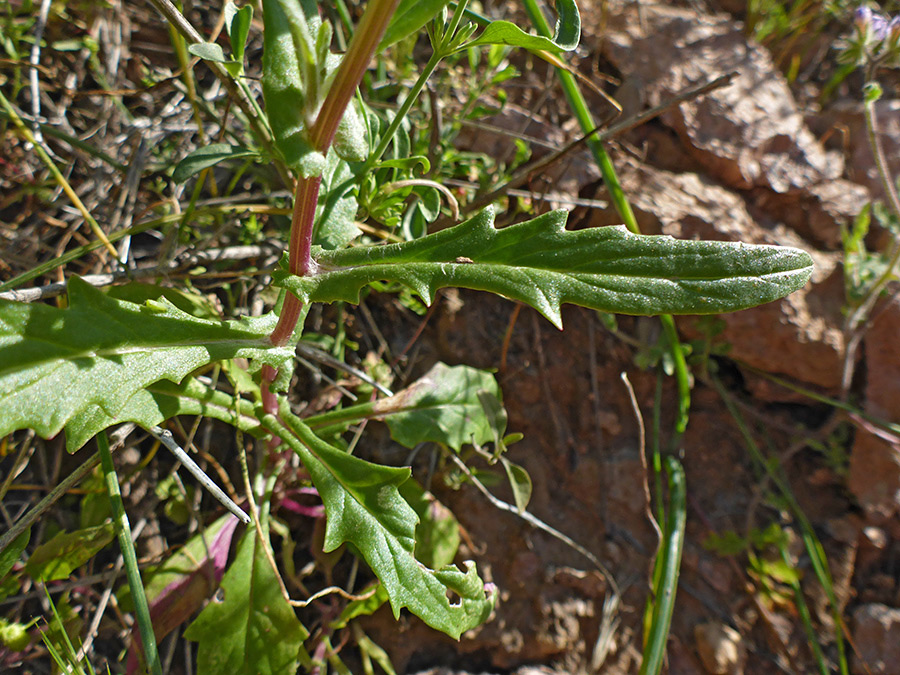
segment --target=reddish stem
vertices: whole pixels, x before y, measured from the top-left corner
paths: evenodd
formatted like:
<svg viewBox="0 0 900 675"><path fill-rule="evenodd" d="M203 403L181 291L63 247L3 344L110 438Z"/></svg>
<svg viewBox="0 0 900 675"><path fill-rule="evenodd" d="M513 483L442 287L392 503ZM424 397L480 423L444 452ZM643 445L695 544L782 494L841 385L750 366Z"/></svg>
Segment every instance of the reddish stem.
<svg viewBox="0 0 900 675"><path fill-rule="evenodd" d="M318 195L321 183L321 176L310 178L299 178L296 183L294 207L292 217L291 237L289 247L289 271L298 276L305 276L314 271L314 262L311 257L311 245ZM303 310L303 304L293 293L288 293L285 297L278 323L269 338L273 345L280 347L285 345L290 341ZM277 415L277 398L271 390L271 384L277 375L277 370L267 365L262 370L261 395L264 412Z"/></svg>
<svg viewBox="0 0 900 675"><path fill-rule="evenodd" d="M296 276L306 276L313 272L315 264L311 257L311 244L315 220L316 208L321 181L321 176L310 178L299 178L296 184L289 253L289 271ZM276 346L284 346L290 339L295 329L303 308L303 303L290 292L286 296L278 322L270 337L270 341Z"/></svg>
<svg viewBox="0 0 900 675"><path fill-rule="evenodd" d="M400 0L371 0L340 65L333 84L308 134L308 140L315 150L326 155L345 111L364 74ZM310 256L317 203L322 176L308 178L299 178L296 183L289 252L289 270L293 275L304 276L315 273L315 263ZM285 297L279 320L270 337L272 344L279 347L287 344L292 336L303 310L303 303L289 292ZM261 382L261 397L265 412L277 415L277 400L270 387L278 371L270 366L263 366Z"/></svg>
<svg viewBox="0 0 900 675"><path fill-rule="evenodd" d="M349 103L356 90L397 7L399 0L370 0L335 76L334 82L309 132L309 143L324 154L332 142L338 126Z"/></svg>

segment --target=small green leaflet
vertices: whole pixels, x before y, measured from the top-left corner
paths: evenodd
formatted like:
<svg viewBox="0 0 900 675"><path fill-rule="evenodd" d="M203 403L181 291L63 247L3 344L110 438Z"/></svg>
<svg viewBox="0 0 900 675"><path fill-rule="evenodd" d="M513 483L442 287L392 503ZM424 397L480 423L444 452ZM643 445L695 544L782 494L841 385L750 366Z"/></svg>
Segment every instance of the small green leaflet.
<svg viewBox="0 0 900 675"><path fill-rule="evenodd" d="M483 444L493 440L493 433L478 396L478 392L491 392L498 401L501 395L499 386L491 373L463 365L451 367L439 362L428 373L404 390L391 397L378 400L375 409L398 410L385 416L385 421L390 429L392 438L406 447L412 448L422 442L438 442L449 446L458 452L467 443Z"/></svg>
<svg viewBox="0 0 900 675"><path fill-rule="evenodd" d="M378 48L379 51L419 31L429 21L434 17L448 4L450 0L400 0L399 4L394 13Z"/></svg>
<svg viewBox="0 0 900 675"><path fill-rule="evenodd" d="M250 157L256 157L257 153L248 149L223 143L217 143L198 148L190 153L177 164L173 172L173 180L178 184L184 182L193 175L198 173L204 169L208 168L228 159Z"/></svg>
<svg viewBox="0 0 900 675"><path fill-rule="evenodd" d="M609 312L634 315L722 313L744 309L776 300L802 287L812 275L813 263L807 252L794 248L726 242L676 240L667 236L642 236L631 234L622 226L566 231L566 213L558 210L504 229L495 229L493 210L489 208L464 223L417 240L389 245L362 246L336 251L314 250L318 273L301 279L281 270L275 271L275 283L288 289L305 302L359 301L360 288L375 281L395 281L410 287L430 305L438 288L460 287L491 292L530 304L558 327L562 328L561 304L569 303Z"/></svg>
<svg viewBox="0 0 900 675"><path fill-rule="evenodd" d="M113 540L115 532L111 522L99 526L87 528L71 532L61 532L35 549L25 566L25 573L37 581L50 581L68 578L71 573L89 560Z"/></svg>
<svg viewBox="0 0 900 675"><path fill-rule="evenodd" d="M553 37L549 38L524 32L516 25L507 21L492 21L477 38L463 45L460 49L491 44L502 44L526 49L530 51L545 51L553 53L564 51L571 51L577 47L580 40L581 25L579 12L575 0L556 0L558 18Z"/></svg>

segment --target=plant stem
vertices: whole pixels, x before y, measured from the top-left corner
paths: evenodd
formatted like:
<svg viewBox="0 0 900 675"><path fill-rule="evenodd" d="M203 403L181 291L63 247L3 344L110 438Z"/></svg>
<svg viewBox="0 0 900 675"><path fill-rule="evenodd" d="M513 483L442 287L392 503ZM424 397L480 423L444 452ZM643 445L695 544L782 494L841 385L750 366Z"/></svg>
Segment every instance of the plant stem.
<svg viewBox="0 0 900 675"><path fill-rule="evenodd" d="M221 64L207 60L205 63L221 82L240 108L244 112L256 139L273 159L275 165L285 182L289 185L289 177L283 162L278 159L279 155L275 149L270 131L267 126L257 114L258 107L251 103L252 98L246 88L241 88L236 81ZM205 42L200 34L187 20L170 0L148 0L176 30L191 44Z"/></svg>
<svg viewBox="0 0 900 675"><path fill-rule="evenodd" d="M308 140L314 149L324 154L330 146L338 126L379 44L400 0L370 0L361 21L354 33L348 49L341 62L332 85L308 135Z"/></svg>
<svg viewBox="0 0 900 675"><path fill-rule="evenodd" d="M645 650L645 656L640 669L640 675L657 675L661 670L666 654L666 643L669 633L674 607L683 548L686 523L686 491L684 471L679 461L672 456L666 456L666 470L668 477L669 499L662 551L657 563L659 574L658 582L655 586L655 602L652 613L652 620Z"/></svg>
<svg viewBox="0 0 900 675"><path fill-rule="evenodd" d="M106 433L102 431L96 436L100 459L112 510L116 531L133 600L145 659L149 672L153 675L162 675L161 666L148 605L135 553L129 521L125 511Z"/></svg>
<svg viewBox="0 0 900 675"><path fill-rule="evenodd" d="M400 0L371 0L342 60L330 89L308 133L308 140L314 150L326 155L332 143L339 124L370 62ZM315 262L310 258L317 203L322 180L321 176L299 177L296 183L289 252L289 271L296 276L305 276L315 272ZM291 293L287 293L278 322L269 339L275 346L284 346L291 339L303 310L303 303ZM262 374L261 393L264 409L271 414L277 414L277 402L270 386L278 372L270 367L264 367Z"/></svg>
<svg viewBox="0 0 900 675"><path fill-rule="evenodd" d="M895 241L887 257L888 263L884 271L869 289L865 297L848 319L846 325L847 336L841 386L842 398L847 398L852 382L857 350L862 338L862 333L858 330L872 311L883 289L894 277L900 258L900 236ZM896 217L900 220L900 197L892 180L878 131L878 120L875 108L878 98L865 96L864 110L868 139L878 173L887 197L888 205ZM873 77L874 73L870 72L866 81L875 84Z"/></svg>
<svg viewBox="0 0 900 675"><path fill-rule="evenodd" d="M595 121L581 92L576 79L569 71L557 67L557 72L562 88L571 108L584 134L592 134L585 141L592 154L599 169L612 201L624 224L633 234L641 234L640 229L630 204L618 179L613 163L602 142L593 133L597 127ZM690 404L690 378L684 354L679 342L674 318L670 315L661 315L660 320L670 342L679 397L679 409L676 421L676 433L682 434L687 426ZM523 0L527 12L539 34L548 37L552 36L552 31L536 0Z"/></svg>
<svg viewBox="0 0 900 675"><path fill-rule="evenodd" d="M372 166L378 161L387 149L397 130L400 126L431 75L444 56L440 51L435 50L414 84L407 94L380 140L378 145L368 160L368 165Z"/></svg>
<svg viewBox="0 0 900 675"><path fill-rule="evenodd" d="M457 4L450 22L441 39L440 44L432 44L433 51L431 56L414 84L407 94L367 163L367 168L371 168L383 155L401 124L437 66L449 53L449 46L452 41L466 10L467 0L463 0Z"/></svg>

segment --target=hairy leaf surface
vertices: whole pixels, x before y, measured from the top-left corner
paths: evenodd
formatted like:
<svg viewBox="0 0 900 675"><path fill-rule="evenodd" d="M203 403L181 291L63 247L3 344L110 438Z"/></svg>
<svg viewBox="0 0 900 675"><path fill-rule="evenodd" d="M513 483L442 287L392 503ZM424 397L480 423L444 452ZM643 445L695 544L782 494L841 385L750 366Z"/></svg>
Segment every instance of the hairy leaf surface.
<svg viewBox="0 0 900 675"><path fill-rule="evenodd" d="M334 550L346 541L355 546L386 589L395 617L404 606L431 626L455 638L484 621L492 609L497 594L488 591L478 576L474 563L467 561L465 573L452 565L436 570L429 569L414 557L417 514L399 493L399 486L409 478L410 469L376 465L343 452L317 437L307 425L293 415L287 402L283 402L280 415L290 428L281 430L278 422L270 415L264 419L265 426L279 431L279 435L298 453L320 493L325 507L327 520L324 548L326 552ZM455 603L448 598L449 591L459 598Z"/></svg>
<svg viewBox="0 0 900 675"><path fill-rule="evenodd" d="M517 225L495 230L493 211L489 209L455 227L409 242L329 251L315 250L318 271L314 276L294 277L283 271L276 272L275 280L305 302L359 301L360 288L375 281L396 281L408 286L430 304L437 289L454 286L487 291L527 303L562 328L560 305L569 303L614 313L641 315L670 314L709 314L740 310L776 300L802 287L812 274L813 262L806 252L794 248L726 242L676 240L667 236L640 236L629 233L624 227L606 227L572 231L565 230L566 212L555 211Z"/></svg>
<svg viewBox="0 0 900 675"><path fill-rule="evenodd" d="M69 309L60 309L46 305L0 301L0 425L0 437L21 428L31 428L44 437L52 436L71 423L77 427L79 444L116 420L127 405L133 421L144 422L142 415L154 413L152 397L141 392L146 386L163 379L180 382L188 373L211 362L227 358L246 357L278 367L293 355L291 349L274 349L267 337L274 324L274 316L236 321L214 321L195 318L164 301L140 305L110 298L76 277L69 280ZM75 451L78 446L69 441L68 450Z"/></svg>

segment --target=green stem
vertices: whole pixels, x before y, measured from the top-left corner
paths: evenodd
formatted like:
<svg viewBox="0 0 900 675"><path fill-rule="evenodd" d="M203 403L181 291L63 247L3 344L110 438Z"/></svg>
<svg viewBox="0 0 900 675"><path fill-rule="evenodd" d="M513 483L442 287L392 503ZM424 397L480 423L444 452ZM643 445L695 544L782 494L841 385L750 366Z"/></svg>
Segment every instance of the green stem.
<svg viewBox="0 0 900 675"><path fill-rule="evenodd" d="M125 566L126 574L134 605L146 663L151 675L161 675L162 671L148 605L136 558L130 525L125 511L106 433L102 431L96 438L118 539Z"/></svg>
<svg viewBox="0 0 900 675"><path fill-rule="evenodd" d="M204 62L220 81L245 115L255 138L264 148L269 156L273 158L279 172L288 185L290 181L286 169L281 161L277 159L279 155L275 148L270 131L262 120L257 114L258 107L251 104L252 98L246 88L241 88L230 74L221 64L209 61ZM186 19L170 0L148 0L178 32L191 44L205 42L200 34Z"/></svg>
<svg viewBox="0 0 900 675"><path fill-rule="evenodd" d="M812 618L800 584L796 579L790 579L789 584L794 595L795 605L807 636L807 642L811 649L816 662L822 675L828 675L829 672L821 646L819 642L816 630L812 622ZM782 561L789 567L793 568L794 564L785 545L782 541L779 545L779 550Z"/></svg>
<svg viewBox="0 0 900 675"><path fill-rule="evenodd" d="M614 205L625 226L634 234L641 234L640 229L630 204L619 181L612 161L602 142L592 134L585 141L595 160ZM690 404L690 378L684 354L679 341L674 318L670 315L661 315L660 319L670 342L679 397L679 412L676 421L676 430L679 435L686 429ZM557 73L568 103L584 134L590 134L596 130L597 125L582 94L575 77L565 69L557 68ZM550 38L553 33L536 0L523 0L527 12L539 34Z"/></svg>
<svg viewBox="0 0 900 675"><path fill-rule="evenodd" d="M450 46L461 21L466 12L467 0L457 3L453 15L449 24L438 44L432 44L433 51L431 56L414 84L407 94L380 140L378 145L367 162L367 169L371 169L386 151L396 132L441 60L450 54Z"/></svg>
<svg viewBox="0 0 900 675"><path fill-rule="evenodd" d="M864 110L868 139L883 188L890 208L896 217L900 220L900 197L892 179L879 135L877 114L875 108L879 96L866 96ZM848 321L848 331L855 331L866 319L884 288L895 276L900 257L900 238L897 238L888 254L888 263L884 271L870 288L861 304L853 313ZM845 388L849 388L849 374L845 371L852 368L853 355L848 344L848 354L850 355L845 366L844 382ZM872 80L869 85L878 86Z"/></svg>
<svg viewBox="0 0 900 675"><path fill-rule="evenodd" d="M386 131L382 136L377 147L368 160L369 169L379 160L386 150L400 125L424 87L427 81L445 55L435 49L414 84L401 104Z"/></svg>
<svg viewBox="0 0 900 675"><path fill-rule="evenodd" d="M661 551L662 559L660 569L659 584L655 588L655 603L653 609L651 625L640 670L640 675L656 675L660 672L665 658L667 638L669 634L674 607L683 548L686 523L686 488L684 471L680 463L673 456L667 456L666 461L666 470L668 475L669 497L663 544Z"/></svg>

